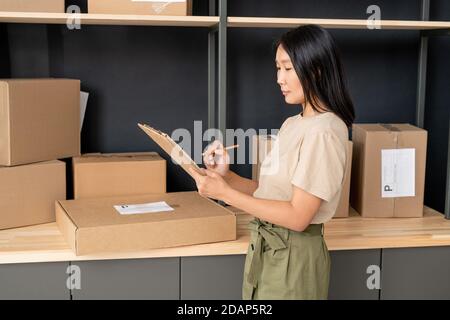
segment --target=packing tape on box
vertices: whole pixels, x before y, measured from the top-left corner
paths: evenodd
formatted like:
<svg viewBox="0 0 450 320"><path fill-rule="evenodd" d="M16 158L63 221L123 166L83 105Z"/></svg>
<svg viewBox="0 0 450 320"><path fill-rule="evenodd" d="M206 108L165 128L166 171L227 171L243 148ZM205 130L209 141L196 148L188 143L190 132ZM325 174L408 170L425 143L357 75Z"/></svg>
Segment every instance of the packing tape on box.
<svg viewBox="0 0 450 320"><path fill-rule="evenodd" d="M395 126L391 124L384 124L380 123L380 125L390 131L400 132L399 131L401 130Z"/></svg>
<svg viewBox="0 0 450 320"><path fill-rule="evenodd" d="M394 141L396 145L396 148L398 148L398 134L401 130L397 127L391 124L384 124L380 123L380 126L384 127L385 129L389 130L389 131L394 133Z"/></svg>

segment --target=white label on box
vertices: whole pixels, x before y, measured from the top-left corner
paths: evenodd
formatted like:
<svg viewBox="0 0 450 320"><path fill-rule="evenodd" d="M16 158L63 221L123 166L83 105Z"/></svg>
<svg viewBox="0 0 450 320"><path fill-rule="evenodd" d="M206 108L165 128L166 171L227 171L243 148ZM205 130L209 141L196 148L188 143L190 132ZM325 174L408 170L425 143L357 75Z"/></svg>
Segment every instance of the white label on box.
<svg viewBox="0 0 450 320"><path fill-rule="evenodd" d="M411 148L407 148L405 149L382 149L381 152L381 175L382 173L381 182L381 192L382 198L397 197L411 197L415 196L415 149Z"/></svg>
<svg viewBox="0 0 450 320"><path fill-rule="evenodd" d="M135 204L115 205L114 208L122 215L141 214L150 213L155 213L160 212L173 211L174 209L168 205L165 201L160 201L162 202L158 202L139 204Z"/></svg>

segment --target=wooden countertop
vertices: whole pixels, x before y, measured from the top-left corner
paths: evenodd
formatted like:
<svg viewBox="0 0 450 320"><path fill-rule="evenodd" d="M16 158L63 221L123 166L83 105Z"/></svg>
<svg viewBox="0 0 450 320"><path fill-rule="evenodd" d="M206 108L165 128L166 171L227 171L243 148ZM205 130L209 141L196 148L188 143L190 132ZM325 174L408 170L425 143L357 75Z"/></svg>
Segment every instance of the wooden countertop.
<svg viewBox="0 0 450 320"><path fill-rule="evenodd" d="M76 256L71 250L61 234L55 223L34 226L0 231L0 264L69 261L150 258L200 256L246 254L249 240L249 235L245 225L252 217L230 207L238 215L238 240L225 242L134 252L125 252L84 256ZM350 217L333 219L325 225L325 237L329 250L348 250L411 247L444 246L450 246L450 221L445 219L443 215L433 209L424 207L424 218L362 218L352 209Z"/></svg>

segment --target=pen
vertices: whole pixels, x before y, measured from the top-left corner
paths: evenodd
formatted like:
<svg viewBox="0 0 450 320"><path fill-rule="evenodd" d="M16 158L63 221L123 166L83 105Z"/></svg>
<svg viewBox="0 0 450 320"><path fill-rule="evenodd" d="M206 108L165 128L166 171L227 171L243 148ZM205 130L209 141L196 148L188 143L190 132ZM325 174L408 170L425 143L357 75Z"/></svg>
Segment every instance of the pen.
<svg viewBox="0 0 450 320"><path fill-rule="evenodd" d="M237 148L240 146L237 144L235 145L229 146L224 148L224 150L229 150L230 149ZM203 152L205 153L202 153L202 157L203 156L207 153Z"/></svg>

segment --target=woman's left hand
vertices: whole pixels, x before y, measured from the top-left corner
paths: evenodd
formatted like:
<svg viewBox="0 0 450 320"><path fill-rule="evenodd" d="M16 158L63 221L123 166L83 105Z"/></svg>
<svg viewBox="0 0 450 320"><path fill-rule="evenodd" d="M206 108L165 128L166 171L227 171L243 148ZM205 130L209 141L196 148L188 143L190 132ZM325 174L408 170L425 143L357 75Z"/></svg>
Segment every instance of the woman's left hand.
<svg viewBox="0 0 450 320"><path fill-rule="evenodd" d="M189 170L194 178L200 195L214 199L224 201L227 193L231 188L223 178L220 174L207 169L201 168L203 175L190 168Z"/></svg>

